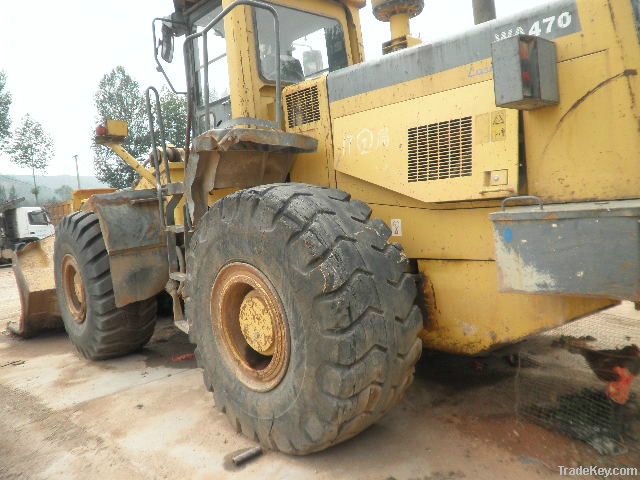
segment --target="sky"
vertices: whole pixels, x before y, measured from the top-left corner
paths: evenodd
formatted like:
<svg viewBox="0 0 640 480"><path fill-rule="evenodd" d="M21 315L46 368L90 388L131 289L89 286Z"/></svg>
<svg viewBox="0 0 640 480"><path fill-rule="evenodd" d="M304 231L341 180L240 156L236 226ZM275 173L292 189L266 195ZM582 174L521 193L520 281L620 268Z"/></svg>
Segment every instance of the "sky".
<svg viewBox="0 0 640 480"><path fill-rule="evenodd" d="M94 175L90 135L95 127L94 94L103 75L120 64L144 87L151 85L161 87L166 83L155 68L151 35L152 18L169 14L174 10L172 0L65 0L61 2L46 0L13 1L0 0L0 68L8 75L8 88L13 96L11 115L14 127L26 112L40 122L53 139L55 145L46 174L52 175L75 174L74 155L78 155L80 175ZM424 13L412 21L412 33L427 42L466 30L474 25L470 0L426 0ZM389 26L374 19L369 3L361 13L367 59L380 56L381 44L389 38ZM549 0L496 0L498 18L544 3ZM14 166L0 151L0 175L30 174L30 171ZM182 66L171 74L182 75Z"/></svg>

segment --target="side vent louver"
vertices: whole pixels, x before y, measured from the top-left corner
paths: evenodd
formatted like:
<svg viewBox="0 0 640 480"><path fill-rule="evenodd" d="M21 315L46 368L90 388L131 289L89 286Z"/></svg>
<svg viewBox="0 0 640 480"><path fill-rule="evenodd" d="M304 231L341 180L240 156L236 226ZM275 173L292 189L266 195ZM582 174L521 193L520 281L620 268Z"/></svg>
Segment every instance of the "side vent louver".
<svg viewBox="0 0 640 480"><path fill-rule="evenodd" d="M408 182L424 182L471 176L472 172L472 116L411 128L408 133Z"/></svg>
<svg viewBox="0 0 640 480"><path fill-rule="evenodd" d="M288 117L288 124L289 128L293 128L312 123L320 120L320 113L318 87L314 86L294 92L286 96L286 100Z"/></svg>

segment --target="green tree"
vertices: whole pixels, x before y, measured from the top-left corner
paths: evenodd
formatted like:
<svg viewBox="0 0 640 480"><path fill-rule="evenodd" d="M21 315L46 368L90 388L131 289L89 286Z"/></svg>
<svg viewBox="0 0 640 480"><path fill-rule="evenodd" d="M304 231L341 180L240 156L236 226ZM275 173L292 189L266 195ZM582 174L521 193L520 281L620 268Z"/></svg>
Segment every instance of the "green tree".
<svg viewBox="0 0 640 480"><path fill-rule="evenodd" d="M0 185L0 204L6 202L7 200L7 195L5 187L2 185Z"/></svg>
<svg viewBox="0 0 640 480"><path fill-rule="evenodd" d="M73 192L73 188L67 185L64 185L54 190L56 198L60 200L61 201L65 201L71 199Z"/></svg>
<svg viewBox="0 0 640 480"><path fill-rule="evenodd" d="M32 191L37 204L38 200L38 195L40 191L36 183L36 171L42 172L46 171L50 156L52 155L53 143L50 137L44 130L41 124L32 119L28 113L22 120L20 125L14 131L10 142L8 152L13 163L24 168L30 168L32 172L33 182L33 187Z"/></svg>
<svg viewBox="0 0 640 480"><path fill-rule="evenodd" d="M151 151L151 142L146 111L146 105L140 84L128 74L123 67L119 66L102 77L95 98L98 124L108 119L128 121L129 127L129 135L123 146L137 159L146 159ZM94 165L97 178L114 188L127 188L138 178L136 173L109 149L100 145L94 145ZM186 134L187 115L186 100L163 89L161 100L166 130L167 141L177 146L184 146Z"/></svg>
<svg viewBox="0 0 640 480"><path fill-rule="evenodd" d="M8 198L9 200L13 200L17 199L17 194L14 185L11 185Z"/></svg>
<svg viewBox="0 0 640 480"><path fill-rule="evenodd" d="M8 137L10 132L11 122L9 112L12 101L12 97L10 93L7 89L6 82L7 78L5 72L0 71L0 141L2 141Z"/></svg>
<svg viewBox="0 0 640 480"><path fill-rule="evenodd" d="M185 148L187 121L187 104L185 95L177 95L168 89L163 88L160 97L163 117L165 124L165 133L167 142L172 144L180 148ZM157 140L160 141L159 135Z"/></svg>

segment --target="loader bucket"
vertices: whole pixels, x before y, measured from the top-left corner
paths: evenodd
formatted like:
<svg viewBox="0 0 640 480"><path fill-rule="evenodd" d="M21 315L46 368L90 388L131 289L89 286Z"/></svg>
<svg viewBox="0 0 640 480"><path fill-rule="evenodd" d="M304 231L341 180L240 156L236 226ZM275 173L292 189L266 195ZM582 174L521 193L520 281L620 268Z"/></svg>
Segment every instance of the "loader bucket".
<svg viewBox="0 0 640 480"><path fill-rule="evenodd" d="M21 314L18 324L11 322L8 327L12 333L25 337L31 337L43 331L62 328L63 324L60 316L56 294L53 261L53 254L55 237L51 236L40 241L31 243L13 255L13 269L19 292L21 304Z"/></svg>

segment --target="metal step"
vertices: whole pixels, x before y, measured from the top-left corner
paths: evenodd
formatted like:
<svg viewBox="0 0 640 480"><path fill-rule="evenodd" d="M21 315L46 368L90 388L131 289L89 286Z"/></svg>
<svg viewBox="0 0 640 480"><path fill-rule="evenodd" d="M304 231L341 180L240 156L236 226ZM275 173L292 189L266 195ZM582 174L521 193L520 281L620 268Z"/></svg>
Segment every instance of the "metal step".
<svg viewBox="0 0 640 480"><path fill-rule="evenodd" d="M170 279L173 280L180 282L184 282L186 279L186 274L178 272L171 272L169 275Z"/></svg>
<svg viewBox="0 0 640 480"><path fill-rule="evenodd" d="M170 196L179 195L183 195L184 193L184 183L180 182L178 183L173 183L167 184L162 187L163 189L164 194Z"/></svg>

